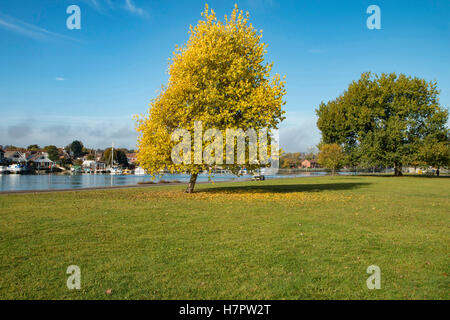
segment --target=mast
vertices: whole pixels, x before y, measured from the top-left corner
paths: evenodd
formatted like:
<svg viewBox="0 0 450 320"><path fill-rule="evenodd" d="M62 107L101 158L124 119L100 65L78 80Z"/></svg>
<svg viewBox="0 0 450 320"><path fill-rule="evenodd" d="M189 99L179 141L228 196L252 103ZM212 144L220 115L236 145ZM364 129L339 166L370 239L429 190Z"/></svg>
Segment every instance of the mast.
<svg viewBox="0 0 450 320"><path fill-rule="evenodd" d="M113 144L112 142L111 157L111 169L113 166L114 157L113 159L114 152L114 149Z"/></svg>

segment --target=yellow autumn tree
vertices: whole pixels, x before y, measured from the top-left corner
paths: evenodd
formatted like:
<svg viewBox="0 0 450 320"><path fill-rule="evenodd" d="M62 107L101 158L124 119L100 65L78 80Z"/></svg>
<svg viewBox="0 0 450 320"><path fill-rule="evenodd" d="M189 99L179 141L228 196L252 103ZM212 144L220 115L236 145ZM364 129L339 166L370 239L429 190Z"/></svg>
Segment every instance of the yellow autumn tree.
<svg viewBox="0 0 450 320"><path fill-rule="evenodd" d="M189 161L174 164L172 151L179 142L173 139L173 132L178 129L186 130L194 136L194 126L200 122L205 135L200 143L203 151L217 141L219 136L214 133L206 137L208 128L213 128L225 137L226 129L258 130L266 128L270 134L284 118L282 109L285 81L277 74L270 76L273 64L264 61L267 45L262 42L262 31L257 31L249 22L249 14L241 12L236 5L230 17L225 16L223 22L217 19L215 13L206 6L201 19L195 27L190 26L189 39L184 46L176 47L168 70L169 78L168 83L151 103L147 114L137 118L138 144L138 160L141 166L154 176L166 168L171 172L190 172L191 178L186 192L193 192L198 173L212 168L212 164ZM188 140L189 150L182 150L184 159L194 159L198 153L194 148L195 141ZM221 167L229 169L236 173L242 165L235 162L231 164L221 164ZM212 151L213 156L226 158L228 152L220 153L217 148ZM247 162L245 167L251 169L261 166L256 162ZM247 150L246 161L251 156Z"/></svg>

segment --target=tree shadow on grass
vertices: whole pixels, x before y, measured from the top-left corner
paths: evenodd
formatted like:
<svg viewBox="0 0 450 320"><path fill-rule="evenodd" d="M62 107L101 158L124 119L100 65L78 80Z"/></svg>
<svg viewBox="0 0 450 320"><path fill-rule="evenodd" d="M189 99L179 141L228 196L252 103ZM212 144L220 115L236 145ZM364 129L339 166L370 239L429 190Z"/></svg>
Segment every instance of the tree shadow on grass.
<svg viewBox="0 0 450 320"><path fill-rule="evenodd" d="M310 184L283 184L269 185L263 184L259 185L256 181L254 185L240 186L235 186L217 187L201 189L196 192L203 193L218 193L222 192L231 193L254 192L263 193L261 192L274 193L281 193L304 192L311 192L334 191L350 190L360 188L364 186L370 185L371 183L364 182L336 183Z"/></svg>
<svg viewBox="0 0 450 320"><path fill-rule="evenodd" d="M439 179L446 179L450 178L450 175L440 175L439 177L435 175L431 175L411 174L404 174L401 176L396 176L392 174L358 174L359 177L377 177L390 178L388 177L397 178L420 178Z"/></svg>

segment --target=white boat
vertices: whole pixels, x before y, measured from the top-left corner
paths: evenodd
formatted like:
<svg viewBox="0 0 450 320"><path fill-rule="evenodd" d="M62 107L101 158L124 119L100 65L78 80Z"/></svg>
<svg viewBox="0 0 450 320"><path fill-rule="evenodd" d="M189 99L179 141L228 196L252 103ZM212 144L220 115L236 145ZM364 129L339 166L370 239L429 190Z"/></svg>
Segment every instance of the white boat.
<svg viewBox="0 0 450 320"><path fill-rule="evenodd" d="M121 175L123 173L121 168L117 167L112 167L109 169L110 173L110 174L115 175Z"/></svg>
<svg viewBox="0 0 450 320"><path fill-rule="evenodd" d="M10 173L7 167L3 166L0 166L0 174L5 174Z"/></svg>
<svg viewBox="0 0 450 320"><path fill-rule="evenodd" d="M14 173L18 174L23 172L24 171L26 170L20 165L18 164L12 164L7 167L7 171L11 172L9 173Z"/></svg>
<svg viewBox="0 0 450 320"><path fill-rule="evenodd" d="M112 143L111 154L111 166L109 170L110 174L115 175L121 175L123 173L121 168L114 166L114 147Z"/></svg>
<svg viewBox="0 0 450 320"><path fill-rule="evenodd" d="M145 170L141 167L137 167L134 172L135 175L143 175L145 174Z"/></svg>

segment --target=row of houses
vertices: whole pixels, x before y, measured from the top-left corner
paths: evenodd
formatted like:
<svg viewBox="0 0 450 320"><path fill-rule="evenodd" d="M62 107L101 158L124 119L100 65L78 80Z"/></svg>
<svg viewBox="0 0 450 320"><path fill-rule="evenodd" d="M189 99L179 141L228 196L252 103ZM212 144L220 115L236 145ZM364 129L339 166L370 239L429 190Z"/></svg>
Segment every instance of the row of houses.
<svg viewBox="0 0 450 320"><path fill-rule="evenodd" d="M35 152L7 151L0 149L0 163L11 163L26 164L31 162L35 163L41 168L54 166L54 162L48 158L48 153L44 152ZM88 155L81 158L83 167L90 168L97 170L104 169L107 165L101 161L103 156L103 153L96 153L93 159L89 159ZM318 168L319 166L318 162L314 160L304 160L300 163L302 168ZM137 158L136 153L127 153L126 155L128 163L132 165L137 164Z"/></svg>
<svg viewBox="0 0 450 320"><path fill-rule="evenodd" d="M44 152L35 152L37 153L14 151L5 151L0 148L0 164L21 164L25 165L31 163L35 165L37 169L51 168L54 164L52 160L49 159L48 153Z"/></svg>
<svg viewBox="0 0 450 320"><path fill-rule="evenodd" d="M54 163L48 157L48 153L40 151L36 152L28 151L20 151L16 150L12 151L4 151L0 145L0 163L6 162L17 163L26 163L30 161L38 161L49 164ZM92 158L92 154L88 154L82 157L76 159L72 159L71 155L66 152L63 148L59 148L59 155L61 160L64 159L80 160L82 161L93 160L97 162L101 161L103 157L103 152L97 151ZM129 164L136 164L137 161L137 157L136 153L126 153L127 160Z"/></svg>
<svg viewBox="0 0 450 320"><path fill-rule="evenodd" d="M36 163L39 167L44 168L48 168L54 165L53 161L48 158L48 153L44 152L37 152L33 153L28 151L29 152L13 151L5 151L0 148L0 163L11 163L26 164L31 162ZM91 168L94 170L101 170L106 168L106 164L101 161L103 157L103 153L97 152L94 157L94 159L89 159L89 155L84 156L79 160L82 160L82 166L86 168ZM319 166L318 162L314 160L308 160L306 159L301 162L301 168L318 168ZM126 153L127 160L129 164L134 165L137 161L137 157L136 153ZM61 157L68 158L70 155L61 155Z"/></svg>

